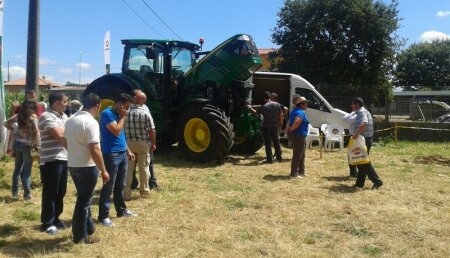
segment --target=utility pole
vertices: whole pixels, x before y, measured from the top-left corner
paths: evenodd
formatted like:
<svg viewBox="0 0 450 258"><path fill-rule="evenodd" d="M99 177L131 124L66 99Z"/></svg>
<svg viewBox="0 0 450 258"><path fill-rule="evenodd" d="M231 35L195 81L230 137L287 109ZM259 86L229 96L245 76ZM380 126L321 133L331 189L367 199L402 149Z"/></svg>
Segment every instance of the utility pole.
<svg viewBox="0 0 450 258"><path fill-rule="evenodd" d="M29 5L28 28L27 60L26 79L26 89L32 90L36 90L36 97L39 93L39 41L40 9L40 0L29 0Z"/></svg>

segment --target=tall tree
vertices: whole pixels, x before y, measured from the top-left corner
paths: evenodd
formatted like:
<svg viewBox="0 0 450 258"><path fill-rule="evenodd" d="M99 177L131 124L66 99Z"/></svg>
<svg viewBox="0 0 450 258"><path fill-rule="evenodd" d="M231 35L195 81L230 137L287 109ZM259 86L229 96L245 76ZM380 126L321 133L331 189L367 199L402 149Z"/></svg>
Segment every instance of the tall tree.
<svg viewBox="0 0 450 258"><path fill-rule="evenodd" d="M405 88L410 89L414 86L420 88L430 88L434 90L443 90L450 86L450 40L443 41L438 39L437 41L413 44L402 52L398 57L398 64L395 73L395 83L400 86L405 86Z"/></svg>
<svg viewBox="0 0 450 258"><path fill-rule="evenodd" d="M273 42L281 46L278 52L281 58L276 67L279 71L297 73L316 84L320 84L322 92L326 93L335 92L351 95L362 95L380 101L390 86L389 77L392 72L395 54L402 43L395 33L399 22L397 6L397 0L392 0L390 4L386 4L381 1L365 0L286 0L278 14L279 19L272 35ZM337 89L332 85L346 85Z"/></svg>

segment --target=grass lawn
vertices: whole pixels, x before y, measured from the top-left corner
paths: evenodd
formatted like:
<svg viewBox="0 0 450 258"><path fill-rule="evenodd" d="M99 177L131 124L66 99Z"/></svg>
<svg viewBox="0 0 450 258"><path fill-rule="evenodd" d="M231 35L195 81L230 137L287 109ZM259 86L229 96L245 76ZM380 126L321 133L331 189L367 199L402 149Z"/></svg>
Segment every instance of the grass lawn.
<svg viewBox="0 0 450 258"><path fill-rule="evenodd" d="M282 149L286 162L267 165L258 164L265 158L263 148L255 156L239 156L231 155L223 165L198 164L185 161L180 152L156 156L155 168L162 191L152 192L148 198L140 198L138 192L133 192L133 198L127 206L139 215L133 218L116 218L114 210L111 217L116 226L108 229L97 224L96 236L102 241L92 245L76 245L71 242L71 229L64 230L53 237L38 231L40 223L40 201L39 170L33 167L33 201L12 200L10 190L13 160L2 161L0 168L0 256L95 257L251 257L259 256L278 257L384 257L450 257L450 143L420 143L403 142L374 146L371 152L373 164L385 184L378 190L370 190L372 184L369 179L363 192L352 189L355 179L347 177L348 168L345 152L324 152L322 161L318 148L307 151L306 165L308 177L301 179L289 179L291 149ZM73 183L69 180L62 220L70 224L76 196ZM98 212L98 194L94 198L93 215L96 219ZM97 190L102 186L99 179Z"/></svg>

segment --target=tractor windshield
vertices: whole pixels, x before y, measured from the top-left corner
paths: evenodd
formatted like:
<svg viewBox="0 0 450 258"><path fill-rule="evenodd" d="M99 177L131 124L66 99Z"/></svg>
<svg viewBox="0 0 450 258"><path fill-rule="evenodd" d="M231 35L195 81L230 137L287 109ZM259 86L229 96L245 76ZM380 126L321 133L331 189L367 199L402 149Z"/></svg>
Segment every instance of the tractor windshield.
<svg viewBox="0 0 450 258"><path fill-rule="evenodd" d="M172 66L173 72L175 75L179 75L188 71L193 66L195 59L195 55L191 50L183 48L174 47L172 50Z"/></svg>
<svg viewBox="0 0 450 258"><path fill-rule="evenodd" d="M147 46L138 46L129 48L126 57L124 64L124 72L132 73L138 76L142 76L142 74L149 73L155 73L162 74L164 71L163 52L161 51L151 49ZM151 51L151 54L148 53Z"/></svg>

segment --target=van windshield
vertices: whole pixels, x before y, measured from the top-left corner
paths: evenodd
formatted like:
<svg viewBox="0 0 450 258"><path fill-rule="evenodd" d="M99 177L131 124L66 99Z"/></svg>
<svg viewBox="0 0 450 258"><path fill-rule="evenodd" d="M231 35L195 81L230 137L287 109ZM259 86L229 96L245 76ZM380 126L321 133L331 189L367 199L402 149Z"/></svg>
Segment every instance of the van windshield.
<svg viewBox="0 0 450 258"><path fill-rule="evenodd" d="M310 101L308 108L319 110L320 110L331 113L327 106L321 104L321 99L316 93L309 89L300 88L296 88L295 91L295 93L306 98L306 99ZM321 110L321 105L322 107L322 109Z"/></svg>

